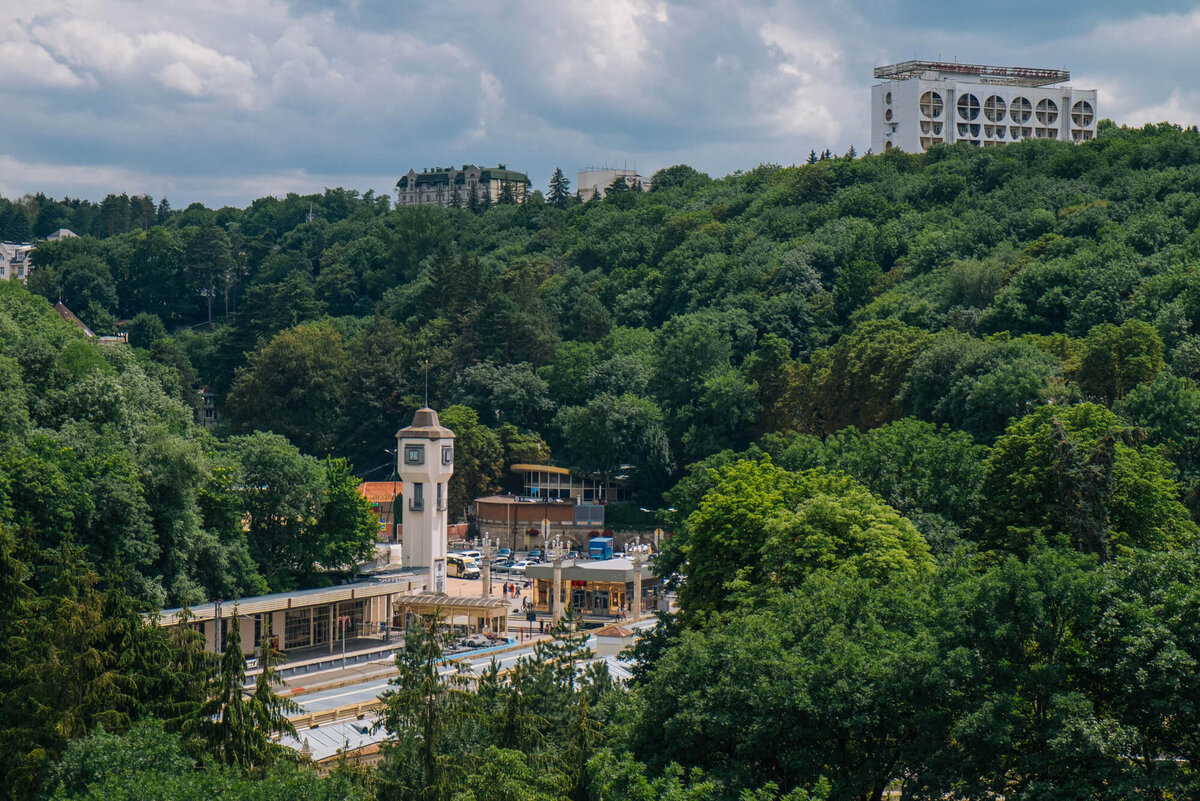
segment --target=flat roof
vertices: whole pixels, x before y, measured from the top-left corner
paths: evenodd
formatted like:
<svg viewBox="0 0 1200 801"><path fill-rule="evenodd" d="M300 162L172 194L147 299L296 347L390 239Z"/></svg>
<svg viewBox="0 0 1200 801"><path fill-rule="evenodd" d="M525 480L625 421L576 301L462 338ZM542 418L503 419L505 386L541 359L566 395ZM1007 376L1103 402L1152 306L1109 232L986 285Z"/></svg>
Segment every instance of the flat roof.
<svg viewBox="0 0 1200 801"><path fill-rule="evenodd" d="M397 603L409 607L432 607L463 610L461 609L483 610L506 609L510 601L505 597L453 596L437 593L420 593L418 594L406 594L396 599Z"/></svg>
<svg viewBox="0 0 1200 801"><path fill-rule="evenodd" d="M225 600L221 601L222 617L232 616L235 606L239 615L247 615L313 606L349 600L372 598L391 593L409 593L411 584L419 584L422 591L425 587L427 572L424 568L404 571L370 580L328 587ZM216 615L216 601L188 607L190 623L214 619ZM182 608L163 609L159 616L159 623L164 626L177 625Z"/></svg>
<svg viewBox="0 0 1200 801"><path fill-rule="evenodd" d="M555 466L518 463L512 465L510 469L513 473L520 472L546 472L555 473L561 475L570 475L570 471L565 468Z"/></svg>
<svg viewBox="0 0 1200 801"><path fill-rule="evenodd" d="M627 557L604 560L564 560L562 568L562 580L569 581L630 582L634 580L633 560ZM526 566L525 577L536 579L553 579L553 563L542 563ZM641 574L643 579L654 578L648 563L642 563Z"/></svg>
<svg viewBox="0 0 1200 801"><path fill-rule="evenodd" d="M1064 69L1015 67L921 60L912 60L874 68L874 77L878 79L903 79L917 77L929 70L949 73L969 75L981 78L981 82L1029 86L1041 86L1070 80L1070 72Z"/></svg>

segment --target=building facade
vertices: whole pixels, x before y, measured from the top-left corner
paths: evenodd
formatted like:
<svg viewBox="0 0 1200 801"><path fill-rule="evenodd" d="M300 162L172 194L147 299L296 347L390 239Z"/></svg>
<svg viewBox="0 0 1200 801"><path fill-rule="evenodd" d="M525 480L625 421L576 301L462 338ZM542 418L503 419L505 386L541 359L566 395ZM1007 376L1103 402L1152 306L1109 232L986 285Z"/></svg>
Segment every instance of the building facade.
<svg viewBox="0 0 1200 801"><path fill-rule="evenodd" d="M523 203L529 191L529 180L526 174L510 170L503 164L488 169L468 164L459 169L452 168L427 168L418 173L412 169L398 180L396 185L397 205L437 205L443 207L468 207L473 195L478 203L486 197L493 205L509 194L516 203Z"/></svg>
<svg viewBox="0 0 1200 801"><path fill-rule="evenodd" d="M649 180L638 174L636 170L619 168L597 167L579 171L577 174L576 187L579 199L586 201L595 196L601 198L605 196L607 189L619 178L624 178L627 185L632 189L636 188L644 190L649 190Z"/></svg>
<svg viewBox="0 0 1200 801"><path fill-rule="evenodd" d="M876 68L873 75L883 81L871 87L872 151L879 154L896 146L907 152L924 152L936 144L962 142L989 148L1026 139L1052 139L1079 143L1094 139L1098 117L1095 90L1084 90L1058 85L1071 79L1067 70L976 65L925 61L912 61Z"/></svg>

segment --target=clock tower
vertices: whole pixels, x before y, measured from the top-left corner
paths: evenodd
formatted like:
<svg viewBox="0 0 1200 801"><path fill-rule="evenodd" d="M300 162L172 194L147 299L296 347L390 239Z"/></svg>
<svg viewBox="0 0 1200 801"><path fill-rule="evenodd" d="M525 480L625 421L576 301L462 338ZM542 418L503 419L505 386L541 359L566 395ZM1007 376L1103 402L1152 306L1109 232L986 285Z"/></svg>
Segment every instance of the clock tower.
<svg viewBox="0 0 1200 801"><path fill-rule="evenodd" d="M405 567L428 569L428 591L445 593L448 509L448 482L453 473L455 433L441 426L436 410L426 407L416 411L411 425L397 432L397 446L398 472L403 483L402 490L403 537L402 562Z"/></svg>

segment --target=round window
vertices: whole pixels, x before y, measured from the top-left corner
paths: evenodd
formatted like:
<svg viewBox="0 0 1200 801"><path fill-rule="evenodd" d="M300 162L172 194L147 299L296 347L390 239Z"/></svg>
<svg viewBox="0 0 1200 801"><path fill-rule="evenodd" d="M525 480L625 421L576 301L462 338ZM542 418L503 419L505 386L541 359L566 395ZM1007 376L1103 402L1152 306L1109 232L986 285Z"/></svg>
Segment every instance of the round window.
<svg viewBox="0 0 1200 801"><path fill-rule="evenodd" d="M892 95L890 91L886 93L885 92L884 101L887 105L892 103Z"/></svg>
<svg viewBox="0 0 1200 801"><path fill-rule="evenodd" d="M1044 125L1049 125L1055 123L1058 117L1058 108L1054 101L1047 99L1042 99L1037 103L1036 110L1036 115L1038 122Z"/></svg>
<svg viewBox="0 0 1200 801"><path fill-rule="evenodd" d="M987 120L991 122L999 122L1003 120L1006 110L1006 105L1004 100L1000 97L996 95L992 95L985 100L983 106L983 111Z"/></svg>
<svg viewBox="0 0 1200 801"><path fill-rule="evenodd" d="M891 109L887 109L884 114L885 120L889 122L893 119L893 112Z"/></svg>
<svg viewBox="0 0 1200 801"><path fill-rule="evenodd" d="M1087 101L1078 101L1072 107L1071 115L1073 123L1077 126L1084 127L1090 125L1094 118L1094 111L1092 105Z"/></svg>
<svg viewBox="0 0 1200 801"><path fill-rule="evenodd" d="M922 114L927 118L935 119L941 117L943 110L944 102L940 94L934 91L927 91L919 98L919 107Z"/></svg>
<svg viewBox="0 0 1200 801"><path fill-rule="evenodd" d="M1017 97L1012 99L1009 109L1010 116L1014 122L1021 123L1025 123L1030 119L1032 112L1032 104L1026 97Z"/></svg>
<svg viewBox="0 0 1200 801"><path fill-rule="evenodd" d="M980 109L979 99L972 94L965 94L958 97L957 106L958 113L961 119L970 120L974 120L978 117Z"/></svg>

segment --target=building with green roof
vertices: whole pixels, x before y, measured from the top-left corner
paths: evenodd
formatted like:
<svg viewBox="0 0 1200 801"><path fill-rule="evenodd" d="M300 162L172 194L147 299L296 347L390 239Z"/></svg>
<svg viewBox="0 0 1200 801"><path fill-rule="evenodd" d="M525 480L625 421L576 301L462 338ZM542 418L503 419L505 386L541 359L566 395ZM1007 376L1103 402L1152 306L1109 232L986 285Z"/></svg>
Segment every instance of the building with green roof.
<svg viewBox="0 0 1200 801"><path fill-rule="evenodd" d="M493 205L509 194L518 203L523 202L529 190L529 179L526 174L508 169L503 163L489 169L468 164L459 169L453 167L439 168L427 168L419 172L412 169L398 180L396 186L398 206L427 204L445 207L468 207L473 194L477 203L487 198Z"/></svg>

